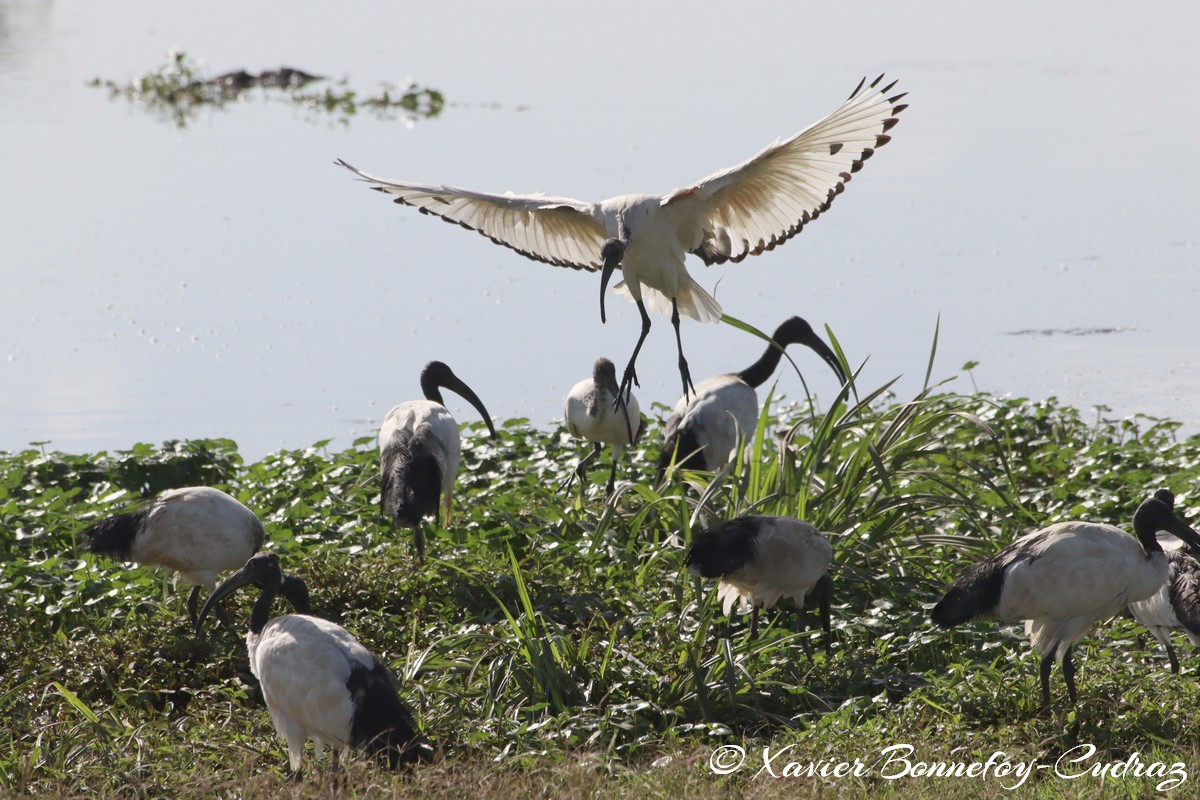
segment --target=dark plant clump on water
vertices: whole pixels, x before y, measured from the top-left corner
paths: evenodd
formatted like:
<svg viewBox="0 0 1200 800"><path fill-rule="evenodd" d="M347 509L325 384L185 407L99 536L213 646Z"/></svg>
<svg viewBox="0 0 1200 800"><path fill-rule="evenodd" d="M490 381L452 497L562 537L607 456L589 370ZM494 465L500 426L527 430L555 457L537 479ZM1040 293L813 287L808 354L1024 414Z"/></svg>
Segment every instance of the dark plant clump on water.
<svg viewBox="0 0 1200 800"><path fill-rule="evenodd" d="M384 118L397 118L410 123L418 119L434 117L441 113L446 101L439 91L418 86L409 82L396 85L385 85L375 94L361 95L350 88L344 79L331 83L328 79L288 66L255 74L241 69L205 78L196 63L183 52L172 52L166 65L126 83L94 78L89 85L108 89L112 98L122 97L133 103L164 115L180 127L185 127L203 108L222 109L250 100L256 92L267 98L282 98L291 103L316 112L327 113L345 123L363 107ZM308 90L309 84L323 84L321 90Z"/></svg>

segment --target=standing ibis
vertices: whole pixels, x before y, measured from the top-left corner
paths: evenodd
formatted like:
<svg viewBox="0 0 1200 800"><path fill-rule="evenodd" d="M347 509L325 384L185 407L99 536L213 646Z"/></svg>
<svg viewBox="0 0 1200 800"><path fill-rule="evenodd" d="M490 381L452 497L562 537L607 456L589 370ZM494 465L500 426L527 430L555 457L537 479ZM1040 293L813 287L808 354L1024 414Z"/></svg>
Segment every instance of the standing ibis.
<svg viewBox="0 0 1200 800"><path fill-rule="evenodd" d="M1171 640L1171 631L1181 627L1193 645L1200 647L1200 561L1182 550L1182 542L1162 530L1155 535L1168 560L1168 578L1156 593L1146 599L1130 603L1128 609L1136 620L1147 627L1151 634L1166 648L1172 672L1178 673L1180 668ZM1154 495L1170 506L1174 507L1174 495L1168 490L1160 489Z"/></svg>
<svg viewBox="0 0 1200 800"><path fill-rule="evenodd" d="M574 472L582 486L586 481L586 467L601 451L605 443L611 445L613 453L611 471L606 490L610 496L613 492L617 467L623 448L635 442L640 435L642 422L639 403L631 391L627 397L621 396L616 379L615 366L608 358L596 359L593 370L593 377L576 383L567 395L564 412L567 429L571 436L593 442L593 450L581 460Z"/></svg>
<svg viewBox="0 0 1200 800"><path fill-rule="evenodd" d="M832 548L828 540L809 523L790 517L752 515L740 517L697 534L687 555L686 568L694 576L709 579L719 579L718 596L725 614L729 615L736 600L744 612L746 605L751 608L751 640L757 636L758 607L770 608L782 597L792 597L797 609L797 632L805 630L806 599L817 603L825 636L826 653L830 650L830 608L832 582L827 572L832 560Z"/></svg>
<svg viewBox="0 0 1200 800"><path fill-rule="evenodd" d="M664 442L657 465L659 481L672 461L680 468L715 471L729 462L740 440L751 435L758 422L758 400L755 390L773 374L781 359L784 348L791 344L803 344L814 350L832 369L840 382L845 383L845 374L835 354L803 318L792 317L781 324L773 334L773 341L756 362L738 373L717 375L701 381L690 399L686 393L678 400L664 428Z"/></svg>
<svg viewBox="0 0 1200 800"><path fill-rule="evenodd" d="M251 611L247 642L251 671L260 683L267 706L279 735L286 740L293 777L299 777L305 741L314 740L318 757L326 744L333 750L334 768L338 766L340 754L348 747L365 749L370 755L385 754L391 767L416 761L422 754L412 711L398 696L394 678L385 666L353 636L338 624L308 615L308 591L303 581L294 575L283 576L277 554L265 551L252 557L212 593L194 627L198 636L209 609L221 598L252 582L262 591ZM281 594L300 612L268 619L276 595Z"/></svg>
<svg viewBox="0 0 1200 800"><path fill-rule="evenodd" d="M1200 536L1175 516L1170 506L1157 497L1149 497L1136 509L1133 521L1135 538L1111 525L1075 521L1058 523L1020 538L994 556L974 566L954 582L932 611L932 622L945 629L977 619L992 618L1007 621L1026 620L1026 633L1042 658L1040 673L1043 707L1050 707L1049 677L1054 661L1059 659L1072 706L1077 700L1071 649L1095 621L1110 618L1131 603L1149 598L1162 587L1168 576L1168 561L1155 535L1158 530L1168 531L1200 552Z"/></svg>
<svg viewBox="0 0 1200 800"><path fill-rule="evenodd" d="M81 531L87 552L125 562L164 567L178 572L193 589L187 603L190 621L195 625L199 593L202 586L212 591L220 573L237 568L261 548L265 538L263 526L255 514L241 502L219 489L208 487L185 487L164 492L155 499L137 509L100 520ZM231 624L219 607L218 615Z"/></svg>
<svg viewBox="0 0 1200 800"><path fill-rule="evenodd" d="M868 84L863 80L846 101L830 115L787 139L774 142L746 161L665 195L629 194L594 203L539 194L496 194L382 178L362 171L341 160L336 161L400 203L477 232L529 258L556 266L601 272L600 317L605 322L604 293L612 273L619 265L624 278L614 289L636 303L641 317L641 333L623 375L622 392L637 383L635 361L652 324L645 305L670 318L675 330L684 395L693 387L679 336L680 315L706 323L720 320L721 305L686 272L685 255L694 254L706 265L723 264L766 252L799 234L806 224L822 214L876 149L890 141L889 131L907 105L899 103L904 94L888 96L896 82L882 85L883 76Z"/></svg>
<svg viewBox="0 0 1200 800"><path fill-rule="evenodd" d="M418 561L424 561L424 544L421 526L423 517L436 513L440 502L444 509L444 522L448 522L452 503L454 484L460 461L461 448L458 424L445 406L440 390L444 388L459 394L479 411L494 439L496 432L487 410L477 395L441 361L431 361L421 370L420 383L425 399L398 404L389 411L380 430L379 438L382 484L381 502L384 510L396 524L412 528Z"/></svg>

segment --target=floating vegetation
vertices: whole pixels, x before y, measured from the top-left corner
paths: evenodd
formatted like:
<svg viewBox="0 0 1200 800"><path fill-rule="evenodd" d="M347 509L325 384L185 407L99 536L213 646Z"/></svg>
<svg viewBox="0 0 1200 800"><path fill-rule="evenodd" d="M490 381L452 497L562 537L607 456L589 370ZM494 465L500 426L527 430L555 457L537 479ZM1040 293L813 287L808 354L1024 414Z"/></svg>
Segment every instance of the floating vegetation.
<svg viewBox="0 0 1200 800"><path fill-rule="evenodd" d="M180 127L185 127L204 107L219 109L248 101L256 92L269 99L280 99L313 111L328 114L344 124L362 108L384 119L397 119L406 124L439 115L445 103L442 93L409 82L397 85L384 85L374 94L362 95L351 88L344 78L317 91L305 90L310 84L329 82L326 78L288 66L255 74L240 69L205 78L198 65L183 52L171 52L166 64L125 84L99 78L92 79L90 86L108 89L112 98L121 97L136 105L153 110Z"/></svg>

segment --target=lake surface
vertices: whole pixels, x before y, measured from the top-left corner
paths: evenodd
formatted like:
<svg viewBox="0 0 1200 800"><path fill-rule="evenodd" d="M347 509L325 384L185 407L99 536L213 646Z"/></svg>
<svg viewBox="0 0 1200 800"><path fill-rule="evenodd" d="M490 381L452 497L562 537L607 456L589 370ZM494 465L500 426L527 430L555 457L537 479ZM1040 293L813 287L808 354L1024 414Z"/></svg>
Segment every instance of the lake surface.
<svg viewBox="0 0 1200 800"><path fill-rule="evenodd" d="M3 288L0 292L0 450L18 450L37 440L67 451L120 450L140 441L219 436L235 439L247 458L332 437L339 446L375 431L390 405L419 396L418 373L426 360L443 359L478 392L495 418L523 416L542 426L561 416L563 395L603 354L624 365L639 332L635 306L614 297L600 326L597 277L533 262L471 233L391 204L331 163L339 157L379 175L493 191L541 192L594 200L634 191L665 192L740 161L831 112L863 77L885 72L911 94L892 141L865 166L826 215L774 252L722 267L688 266L732 316L768 330L793 313L833 330L868 388L902 374L895 391L903 398L919 391L939 315L941 334L933 377L997 392L1179 419L1190 433L1200 429L1200 159L1197 155L1200 4L1193 2L934 3L756 4L735 12L728 3L499 3L70 2L0 0L0 147ZM94 78L126 81L164 65L170 49L184 50L211 74L292 66L348 82L365 93L406 78L444 92L448 107L435 119L382 119L365 112L344 122L252 90L240 104L198 113L185 127L86 84ZM761 350L759 341L731 328L684 323L684 346L696 378L747 366ZM670 324L658 317L639 361L642 404L675 402L679 388ZM817 397L831 397L838 387L820 361L807 351L792 353ZM778 391L798 398L800 379L781 369ZM461 422L476 413L456 396L449 405Z"/></svg>

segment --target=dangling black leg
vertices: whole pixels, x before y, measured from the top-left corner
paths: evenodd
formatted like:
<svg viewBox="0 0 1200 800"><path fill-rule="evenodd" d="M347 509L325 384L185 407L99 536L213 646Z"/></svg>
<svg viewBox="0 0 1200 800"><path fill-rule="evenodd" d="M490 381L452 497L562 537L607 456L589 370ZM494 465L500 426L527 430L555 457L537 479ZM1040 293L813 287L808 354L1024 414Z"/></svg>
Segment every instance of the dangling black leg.
<svg viewBox="0 0 1200 800"><path fill-rule="evenodd" d="M824 646L827 657L831 654L831 616L830 609L832 594L832 580L827 574L821 576L810 595L817 600L822 628L824 633Z"/></svg>
<svg viewBox="0 0 1200 800"><path fill-rule="evenodd" d="M606 497L611 496L614 490L618 461L615 450L614 451L612 461L610 476L606 489Z"/></svg>
<svg viewBox="0 0 1200 800"><path fill-rule="evenodd" d="M1074 679L1075 670L1071 654L1072 647L1068 647L1064 656L1062 666L1063 673L1067 687L1069 699L1073 707L1077 704L1077 694Z"/></svg>
<svg viewBox="0 0 1200 800"><path fill-rule="evenodd" d="M1050 693L1049 684L1050 674L1054 660L1057 648L1055 645L1050 651L1042 660L1040 670L1042 697L1042 707L1045 711L1050 708Z"/></svg>
<svg viewBox="0 0 1200 800"><path fill-rule="evenodd" d="M1180 671L1180 666L1175 652L1170 641L1166 641L1165 646L1169 659L1171 672L1178 675Z"/></svg>
<svg viewBox="0 0 1200 800"><path fill-rule="evenodd" d="M197 608L200 590L200 585L194 586L187 602L187 608L192 629L195 629L198 616Z"/></svg>
<svg viewBox="0 0 1200 800"><path fill-rule="evenodd" d="M414 538L414 542L416 550L418 564L423 563L424 559L424 538L420 520L418 520L413 528Z"/></svg>
<svg viewBox="0 0 1200 800"><path fill-rule="evenodd" d="M569 488L577 478L580 482L580 488L581 494L586 484L586 470L591 461L601 452L603 445L599 443L594 443L592 451L582 458L572 474L559 487L559 491L563 491Z"/></svg>
<svg viewBox="0 0 1200 800"><path fill-rule="evenodd" d="M758 628L758 605L752 606L751 623L751 628L749 638L752 641L757 638Z"/></svg>
<svg viewBox="0 0 1200 800"><path fill-rule="evenodd" d="M641 333L632 355L624 372L618 393L627 402L634 385L640 386L636 374L635 364L641 348L651 328L651 320L642 301L637 299L636 304L640 314L642 324ZM614 401L614 407L618 406L618 401Z"/></svg>
<svg viewBox="0 0 1200 800"><path fill-rule="evenodd" d="M675 331L679 358L678 364L681 376L683 387L683 393L686 398L690 394L695 394L695 389L690 376L690 371L686 360L683 354L680 333L680 321L677 304L677 300L673 297L672 302L672 314L671 321Z"/></svg>

